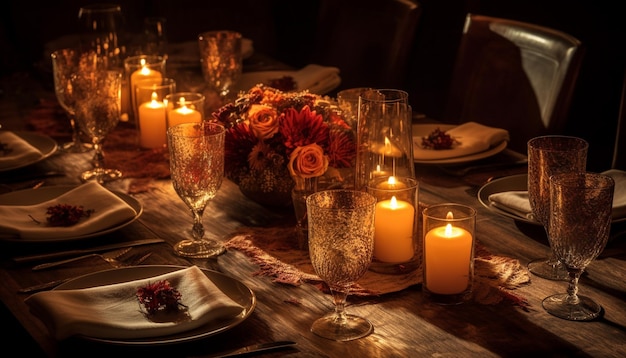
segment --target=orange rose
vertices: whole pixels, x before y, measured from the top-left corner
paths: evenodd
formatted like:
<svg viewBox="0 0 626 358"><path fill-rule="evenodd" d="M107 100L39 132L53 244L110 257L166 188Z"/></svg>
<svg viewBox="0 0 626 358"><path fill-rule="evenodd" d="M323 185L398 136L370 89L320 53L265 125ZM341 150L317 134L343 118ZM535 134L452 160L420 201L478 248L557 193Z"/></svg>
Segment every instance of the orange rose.
<svg viewBox="0 0 626 358"><path fill-rule="evenodd" d="M252 104L248 111L248 119L250 128L257 138L261 140L272 137L278 130L278 115L275 109L266 105Z"/></svg>
<svg viewBox="0 0 626 358"><path fill-rule="evenodd" d="M313 143L305 146L298 147L291 153L288 167L291 175L295 177L306 178L318 177L324 174L328 167L329 161L322 148L317 144Z"/></svg>

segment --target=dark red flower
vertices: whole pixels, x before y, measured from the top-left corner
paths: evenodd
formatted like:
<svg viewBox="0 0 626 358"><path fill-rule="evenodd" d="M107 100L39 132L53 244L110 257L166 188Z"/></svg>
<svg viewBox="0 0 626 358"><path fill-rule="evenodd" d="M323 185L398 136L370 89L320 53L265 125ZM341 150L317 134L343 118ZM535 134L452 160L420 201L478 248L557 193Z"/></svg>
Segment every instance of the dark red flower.
<svg viewBox="0 0 626 358"><path fill-rule="evenodd" d="M308 105L303 107L301 111L291 108L286 109L284 115L281 119L279 131L284 139L284 144L287 149L287 153L288 157L292 151L297 147L315 143L326 149L328 148L329 132L329 127L324 121L323 117L310 109Z"/></svg>
<svg viewBox="0 0 626 358"><path fill-rule="evenodd" d="M339 129L332 129L329 135L330 138L328 151L329 165L336 168L345 167L350 167L353 165L353 161L356 155L354 139L347 131Z"/></svg>

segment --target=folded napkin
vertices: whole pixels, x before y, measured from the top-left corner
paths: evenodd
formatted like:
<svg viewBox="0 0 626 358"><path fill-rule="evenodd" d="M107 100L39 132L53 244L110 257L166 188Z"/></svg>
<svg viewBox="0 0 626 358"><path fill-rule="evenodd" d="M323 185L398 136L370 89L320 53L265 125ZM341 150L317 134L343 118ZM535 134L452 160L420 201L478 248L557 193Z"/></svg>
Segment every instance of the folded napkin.
<svg viewBox="0 0 626 358"><path fill-rule="evenodd" d="M106 339L130 339L163 336L178 333L197 328L211 321L237 316L244 308L234 301L217 287L196 265L191 267L153 277L114 284L83 289L57 290L36 293L26 298L25 302L33 313L45 324L56 339L62 340L75 335ZM137 288L166 279L181 295L180 301L187 309L174 313L158 313L152 316L145 314L145 309L136 298Z"/></svg>
<svg viewBox="0 0 626 358"><path fill-rule="evenodd" d="M339 75L339 69L335 67L322 66L314 64L310 64L299 70L293 74L293 78L297 85L299 90L304 90L308 89L311 93L323 95L335 88L341 83L341 79Z"/></svg>
<svg viewBox="0 0 626 358"><path fill-rule="evenodd" d="M488 199L492 206L529 220L533 220L532 210L530 205L527 191L507 191L491 194ZM612 169L601 173L612 177L615 181L615 186L613 202L612 215L614 220L626 217L626 172L616 169Z"/></svg>
<svg viewBox="0 0 626 358"><path fill-rule="evenodd" d="M3 150L0 150L0 169L5 168L11 168L23 163L29 163L42 157L43 155L40 151L16 134L10 131L0 131L0 142Z"/></svg>
<svg viewBox="0 0 626 358"><path fill-rule="evenodd" d="M509 134L507 130L499 128L490 127L474 122L467 122L451 129L445 132L459 142L450 149L432 150L434 149L424 149L422 146L422 137L414 137L414 159L423 160L454 158L478 153L486 150L504 141L509 141Z"/></svg>
<svg viewBox="0 0 626 358"><path fill-rule="evenodd" d="M0 232L7 234L15 234L24 240L54 238L74 237L94 233L114 226L133 218L138 214L125 201L99 184L93 181L81 185L53 199L34 205L0 205ZM94 210L90 216L82 218L77 224L67 227L53 227L46 225L47 208L59 204L67 204L77 206L82 206L86 210ZM35 222L33 218L40 222Z"/></svg>

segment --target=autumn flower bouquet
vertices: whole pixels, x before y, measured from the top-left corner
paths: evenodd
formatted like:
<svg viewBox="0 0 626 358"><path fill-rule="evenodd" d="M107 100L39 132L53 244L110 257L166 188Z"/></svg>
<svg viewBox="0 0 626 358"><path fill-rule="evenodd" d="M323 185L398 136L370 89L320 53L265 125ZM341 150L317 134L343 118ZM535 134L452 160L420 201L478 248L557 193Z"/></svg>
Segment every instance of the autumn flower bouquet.
<svg viewBox="0 0 626 358"><path fill-rule="evenodd" d="M290 201L290 194L293 188L301 190L317 185L318 181L341 183L345 179L340 173L339 169L353 167L355 156L355 137L351 128L327 98L306 91L296 92L286 92L264 85L257 85L246 92L242 92L235 101L222 107L213 113L213 117L227 128L225 139L225 176L239 185L243 193L249 196L253 191L268 194L269 204L279 204L280 196L276 193L285 193L285 201Z"/></svg>

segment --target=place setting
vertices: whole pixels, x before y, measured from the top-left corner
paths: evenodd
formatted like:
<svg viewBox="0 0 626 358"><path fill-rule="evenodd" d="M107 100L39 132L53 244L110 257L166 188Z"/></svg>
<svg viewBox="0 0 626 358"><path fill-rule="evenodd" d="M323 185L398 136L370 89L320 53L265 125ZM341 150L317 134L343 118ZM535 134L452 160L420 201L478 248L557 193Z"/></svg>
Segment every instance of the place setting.
<svg viewBox="0 0 626 358"><path fill-rule="evenodd" d="M25 167L42 161L50 157L57 151L58 147L57 142L49 136L38 133L23 131L16 131L0 130L0 172L7 172Z"/></svg>

